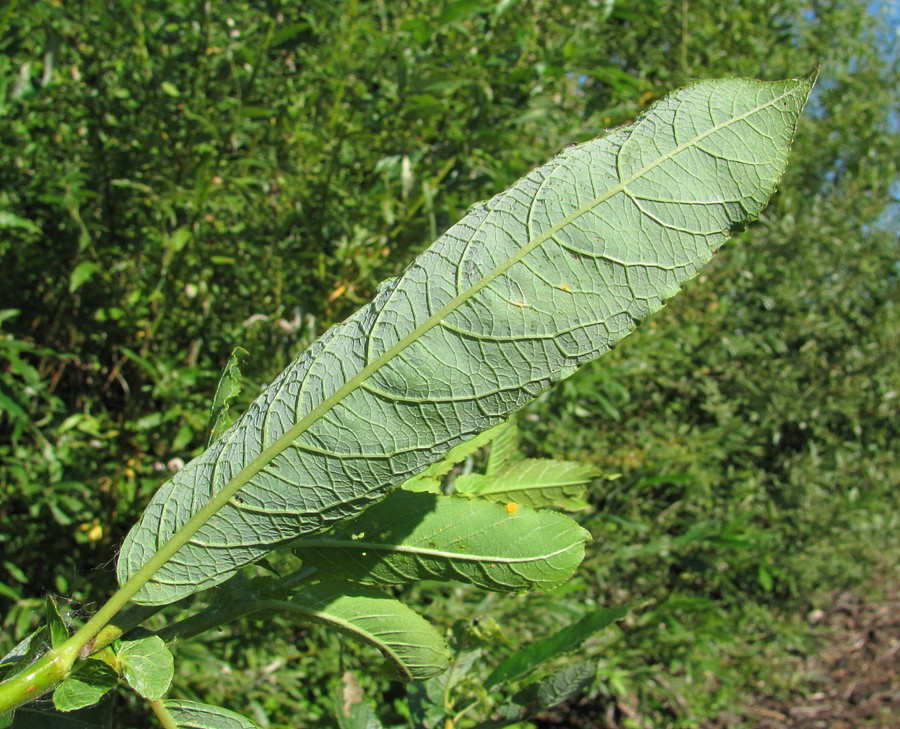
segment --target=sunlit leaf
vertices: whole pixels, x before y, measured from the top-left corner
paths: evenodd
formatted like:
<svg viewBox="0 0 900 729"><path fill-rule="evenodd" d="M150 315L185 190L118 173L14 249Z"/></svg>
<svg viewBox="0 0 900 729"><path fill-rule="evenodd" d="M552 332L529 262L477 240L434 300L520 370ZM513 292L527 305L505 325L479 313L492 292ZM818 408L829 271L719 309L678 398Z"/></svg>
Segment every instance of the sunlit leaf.
<svg viewBox="0 0 900 729"><path fill-rule="evenodd" d="M498 472L506 466L520 460L525 459L520 447L520 435L516 417L513 417L504 424L498 427L498 432L491 442L485 469L486 475L492 475Z"/></svg>
<svg viewBox="0 0 900 729"><path fill-rule="evenodd" d="M458 477L453 484L460 494L478 496L500 502L512 502L536 508L549 507L572 511L580 510L589 506L584 498L585 490L590 481L603 475L599 470L587 464L546 459L526 459L513 464L502 470L491 475L473 473Z"/></svg>
<svg viewBox="0 0 900 729"><path fill-rule="evenodd" d="M139 694L148 699L160 699L167 693L172 681L174 670L174 658L165 643L159 636L150 635L131 640L123 640L117 655L125 679Z"/></svg>
<svg viewBox="0 0 900 729"><path fill-rule="evenodd" d="M168 549L180 548L135 595L136 602L161 605L228 579L237 569L291 538L320 531L383 498L390 489L442 457L449 448L497 424L555 382L610 349L648 315L658 310L707 262L736 226L756 217L769 198L784 167L795 124L814 79L808 78L782 82L727 80L696 83L661 100L633 124L567 150L487 202L477 205L414 261L400 278L381 287L374 301L325 334L279 376L228 432L160 489L126 540L119 557L119 579L126 580L193 518Z"/></svg>
<svg viewBox="0 0 900 729"><path fill-rule="evenodd" d="M439 633L424 619L408 607L374 588L337 581L330 581L303 586L289 601L273 602L272 607L306 619L322 623L349 636L374 646L387 658L396 677L402 680L423 680L443 672L450 663L450 649Z"/></svg>
<svg viewBox="0 0 900 729"><path fill-rule="evenodd" d="M51 595L47 595L45 605L45 614L52 648L56 648L63 644L68 638L68 631L64 622L59 613L55 600Z"/></svg>
<svg viewBox="0 0 900 729"><path fill-rule="evenodd" d="M233 422L233 418L228 409L241 392L240 369L240 363L243 358L248 355L248 351L241 347L235 347L232 352L220 376L214 396L209 418L207 446L223 434Z"/></svg>
<svg viewBox="0 0 900 729"><path fill-rule="evenodd" d="M70 276L69 291L74 292L77 290L97 273L102 269L94 262L87 261L78 264L73 270Z"/></svg>
<svg viewBox="0 0 900 729"><path fill-rule="evenodd" d="M585 543L591 535L566 516L551 512L537 512L524 507L513 510L495 503L398 490L356 518L323 536L300 539L295 545L295 552L308 565L317 567L320 572L366 582L389 584L411 583L425 579L458 580L492 590L551 589L569 578L583 558Z"/></svg>

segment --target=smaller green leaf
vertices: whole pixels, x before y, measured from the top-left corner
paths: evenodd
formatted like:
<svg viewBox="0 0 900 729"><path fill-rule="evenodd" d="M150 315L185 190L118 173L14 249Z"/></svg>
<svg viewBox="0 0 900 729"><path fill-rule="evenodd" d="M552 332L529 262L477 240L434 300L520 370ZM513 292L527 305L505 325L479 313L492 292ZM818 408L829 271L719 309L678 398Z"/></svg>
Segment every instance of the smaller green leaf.
<svg viewBox="0 0 900 729"><path fill-rule="evenodd" d="M190 229L186 227L180 227L167 237L165 244L167 249L174 253L180 252L190 240L192 236Z"/></svg>
<svg viewBox="0 0 900 729"><path fill-rule="evenodd" d="M440 479L451 471L453 467L475 453L482 447L489 443L507 427L508 423L504 422L485 431L455 446L447 451L442 459L432 464L419 474L402 485L409 490L418 490L409 486L413 482L425 479Z"/></svg>
<svg viewBox="0 0 900 729"><path fill-rule="evenodd" d="M163 81L160 85L160 89L167 95L171 97L176 98L180 96L180 92L176 86L172 83L168 81Z"/></svg>
<svg viewBox="0 0 900 729"><path fill-rule="evenodd" d="M132 640L123 640L117 655L122 667L123 675L129 685L145 698L152 700L162 698L169 690L174 675L174 659L164 641L158 635L150 635Z"/></svg>
<svg viewBox="0 0 900 729"><path fill-rule="evenodd" d="M309 620L322 623L340 632L365 642L379 649L392 664L397 678L408 681L425 679L443 672L450 663L451 653L444 639L427 621L405 605L373 588L336 581L328 581L304 586L288 601L267 601L275 609L281 609Z"/></svg>
<svg viewBox="0 0 900 729"><path fill-rule="evenodd" d="M558 655L574 650L595 633L628 614L626 608L600 608L586 615L576 623L566 627L546 638L536 641L503 661L493 670L484 683L487 690L505 681L519 677Z"/></svg>
<svg viewBox="0 0 900 729"><path fill-rule="evenodd" d="M25 230L32 233L41 233L41 229L31 221L16 215L8 211L0 211L0 228L17 228Z"/></svg>
<svg viewBox="0 0 900 729"><path fill-rule="evenodd" d="M401 485L402 489L412 492L422 492L440 495L443 493L442 482L438 479L421 475L408 480Z"/></svg>
<svg viewBox="0 0 900 729"><path fill-rule="evenodd" d="M521 451L520 434L517 422L517 418L513 416L505 423L498 427L498 432L491 442L485 469L486 475L493 475L512 463L522 460L524 456Z"/></svg>
<svg viewBox="0 0 900 729"><path fill-rule="evenodd" d="M334 707L339 729L383 729L383 726L370 703L364 700L364 693L352 672L345 672L335 692Z"/></svg>
<svg viewBox="0 0 900 729"><path fill-rule="evenodd" d="M534 683L528 684L509 698L503 706L498 709L500 714L507 720L524 720L561 703L586 690L592 683L596 674L596 665L592 662L581 662L566 667Z"/></svg>
<svg viewBox="0 0 900 729"><path fill-rule="evenodd" d="M425 681L412 684L407 688L407 704L411 715L412 725L416 727L439 727L445 715L445 697L451 695L457 684L469 674L473 666L483 655L482 649L478 648L473 650L460 651L454 658L450 669Z"/></svg>
<svg viewBox="0 0 900 729"><path fill-rule="evenodd" d="M47 630L47 626L41 626L21 641L8 653L0 661L0 679L8 675L12 675L36 660L45 648L45 634Z"/></svg>
<svg viewBox="0 0 900 729"><path fill-rule="evenodd" d="M79 264L75 267L70 275L69 292L73 293L97 273L101 270L98 265L90 261L86 261Z"/></svg>
<svg viewBox="0 0 900 729"><path fill-rule="evenodd" d="M597 668L595 663L591 661L585 661L568 666L545 677L536 684L536 698L541 708L549 708L563 702L576 695L585 691L592 683L596 675Z"/></svg>
<svg viewBox="0 0 900 729"><path fill-rule="evenodd" d="M51 644L51 648L57 648L65 642L68 638L68 631L59 613L55 600L51 595L47 595L45 606L45 614L50 636Z"/></svg>
<svg viewBox="0 0 900 729"><path fill-rule="evenodd" d="M53 694L53 704L59 711L69 711L95 705L110 690L117 684L118 676L112 668L102 661L90 658L83 661L76 672L57 686Z"/></svg>
<svg viewBox="0 0 900 729"><path fill-rule="evenodd" d="M241 390L240 374L240 361L249 354L247 350L239 346L234 348L220 376L214 396L209 419L207 447L216 440L231 424L233 420L229 412L230 406L239 395Z"/></svg>
<svg viewBox="0 0 900 729"><path fill-rule="evenodd" d="M587 508L584 493L591 480L602 476L601 472L592 466L572 461L560 461L548 459L527 459L512 464L490 476L476 473L459 476L454 482L455 489L462 495L479 496L495 501L520 503L533 508L549 507L571 511Z"/></svg>
<svg viewBox="0 0 900 729"><path fill-rule="evenodd" d="M167 700L162 703L175 720L179 729L258 729L256 724L241 715L226 709L198 702Z"/></svg>
<svg viewBox="0 0 900 729"><path fill-rule="evenodd" d="M549 511L539 512L513 504L501 505L485 501L397 490L355 519L345 522L327 535L296 540L292 545L305 564L316 567L323 573L374 584L405 584L425 579L460 580L491 590L552 589L569 578L583 558L584 544L591 535L565 515Z"/></svg>

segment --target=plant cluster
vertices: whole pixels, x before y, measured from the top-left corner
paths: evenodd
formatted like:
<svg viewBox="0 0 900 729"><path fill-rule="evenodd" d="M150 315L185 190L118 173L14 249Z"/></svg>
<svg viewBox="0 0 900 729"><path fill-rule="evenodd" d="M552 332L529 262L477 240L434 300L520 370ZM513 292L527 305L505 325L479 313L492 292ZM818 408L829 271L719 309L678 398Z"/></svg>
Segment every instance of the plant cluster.
<svg viewBox="0 0 900 729"><path fill-rule="evenodd" d="M8 3L0 13L0 310L0 594L3 654L43 622L76 630L113 589L109 562L157 487L207 445L208 405L223 363L237 344L249 351L235 412L322 331L364 302L424 244L458 218L473 200L488 198L559 148L627 121L664 93L695 77L787 77L821 59L824 71L778 194L764 217L641 331L528 408L518 424L528 458L566 458L620 479L595 481L576 520L593 535L585 562L570 582L548 594L502 594L429 582L389 591L450 632L454 669L408 692L374 673L344 674L372 655L320 627L255 612L177 647L177 699L226 705L266 726L328 723L343 694L376 698L381 722L400 726L420 707L473 724L499 711L505 699L483 689L487 676L506 659L613 604L638 607L625 621L504 687L506 697L558 670L571 670L583 704L568 715L594 724L688 726L725 710L740 717L747 692L795 692L803 687L777 672L780 655L807 645L810 631L799 618L831 588L858 581L896 556L897 475L890 448L897 439L896 287L897 57L890 30L864 3L656 2L341 3L199 4L177 1L110 10L107 4ZM157 634L210 607L202 596L146 619ZM119 723L141 727L146 709L128 698L114 707ZM455 466L476 477L491 452ZM126 653L152 653L146 640ZM293 564L269 563L282 576Z"/></svg>

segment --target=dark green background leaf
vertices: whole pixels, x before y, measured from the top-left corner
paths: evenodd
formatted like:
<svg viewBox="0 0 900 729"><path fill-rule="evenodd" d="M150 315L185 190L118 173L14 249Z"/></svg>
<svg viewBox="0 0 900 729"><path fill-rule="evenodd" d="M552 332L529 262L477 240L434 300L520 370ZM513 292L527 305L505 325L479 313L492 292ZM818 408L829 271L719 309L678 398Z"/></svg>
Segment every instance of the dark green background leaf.
<svg viewBox="0 0 900 729"><path fill-rule="evenodd" d="M574 650L595 633L625 616L628 611L624 608L600 608L584 616L576 623L560 630L548 637L534 642L514 654L500 663L485 680L485 688L489 689L505 681L519 677L558 655Z"/></svg>

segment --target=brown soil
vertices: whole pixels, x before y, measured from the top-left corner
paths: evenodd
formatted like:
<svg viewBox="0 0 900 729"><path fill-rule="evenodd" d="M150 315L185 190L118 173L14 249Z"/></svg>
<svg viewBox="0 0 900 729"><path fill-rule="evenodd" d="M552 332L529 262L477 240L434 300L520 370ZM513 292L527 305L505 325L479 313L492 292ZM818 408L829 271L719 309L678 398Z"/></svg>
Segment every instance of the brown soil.
<svg viewBox="0 0 900 729"><path fill-rule="evenodd" d="M823 629L818 650L814 655L797 657L783 670L800 678L796 691L786 699L760 696L735 710L703 725L704 729L732 729L752 727L756 729L900 729L900 585L895 585L883 600L867 601L851 593L838 594L825 609L811 612L807 620ZM595 701L586 703L573 700L543 713L536 721L538 729L620 729L630 717L634 726L645 726L627 707L617 702L602 707Z"/></svg>
<svg viewBox="0 0 900 729"><path fill-rule="evenodd" d="M762 697L756 705L745 710L745 716L753 720L752 726L762 729L900 729L900 586L895 586L884 600L867 602L850 593L839 594L827 608L810 613L809 621L825 626L819 654L796 659L795 671L806 679L795 696L781 700ZM727 728L727 722L712 725Z"/></svg>

